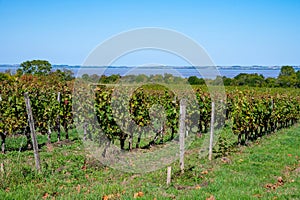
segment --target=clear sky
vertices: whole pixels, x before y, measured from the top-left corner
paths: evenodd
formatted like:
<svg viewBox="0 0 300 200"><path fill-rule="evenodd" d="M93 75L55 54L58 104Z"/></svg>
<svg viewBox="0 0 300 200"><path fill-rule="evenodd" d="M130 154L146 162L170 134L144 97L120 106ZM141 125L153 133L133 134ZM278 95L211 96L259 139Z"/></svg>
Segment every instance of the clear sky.
<svg viewBox="0 0 300 200"><path fill-rule="evenodd" d="M59 1L41 0L0 0L0 64L18 64L25 60L36 59L47 59L53 64L82 64L87 56L95 47L108 38L123 31L143 27L158 27L176 30L190 37L204 47L216 65L300 65L300 0L293 0L235 0L209 0L205 1L199 0L182 1L168 0L135 1L131 0L121 1L111 0L107 1L91 0L63 0ZM149 58L139 61L144 56L131 56L115 64L133 65L150 60L148 55L143 55ZM166 56L166 60L153 60L153 62L166 62L162 64L181 65L180 61Z"/></svg>

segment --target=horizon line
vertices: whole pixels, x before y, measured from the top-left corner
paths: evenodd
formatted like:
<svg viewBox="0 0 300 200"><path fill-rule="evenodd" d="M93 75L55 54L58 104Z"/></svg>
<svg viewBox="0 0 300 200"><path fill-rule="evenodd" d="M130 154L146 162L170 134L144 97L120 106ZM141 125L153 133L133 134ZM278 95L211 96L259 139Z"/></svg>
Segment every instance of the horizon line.
<svg viewBox="0 0 300 200"><path fill-rule="evenodd" d="M252 65L236 65L238 64L232 65L221 65L203 66L184 65L110 65L106 66L96 65L89 65L71 64L51 64L52 66L56 66L77 67L129 67L127 68L136 67L280 67L285 66L300 67L300 64L296 65L287 64L281 65L256 65L258 64ZM0 64L0 67L11 66L18 66L21 64L7 64L3 63L5 64Z"/></svg>

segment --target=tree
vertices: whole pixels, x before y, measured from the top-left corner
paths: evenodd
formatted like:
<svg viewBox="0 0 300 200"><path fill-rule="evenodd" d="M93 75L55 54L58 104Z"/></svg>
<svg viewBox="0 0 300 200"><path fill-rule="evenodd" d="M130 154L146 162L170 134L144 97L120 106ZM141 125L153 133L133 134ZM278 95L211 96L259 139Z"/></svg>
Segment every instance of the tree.
<svg viewBox="0 0 300 200"><path fill-rule="evenodd" d="M269 77L265 79L266 85L268 87L278 87L278 85L276 81L276 78L270 77Z"/></svg>
<svg viewBox="0 0 300 200"><path fill-rule="evenodd" d="M300 71L299 69L296 73L297 79L297 87L300 88Z"/></svg>
<svg viewBox="0 0 300 200"><path fill-rule="evenodd" d="M108 77L109 83L115 83L122 77L118 74L114 74L112 75L111 75Z"/></svg>
<svg viewBox="0 0 300 200"><path fill-rule="evenodd" d="M89 75L85 73L85 74L82 75L81 78L86 81L89 81L90 79Z"/></svg>
<svg viewBox="0 0 300 200"><path fill-rule="evenodd" d="M16 71L16 76L19 77L23 75L23 70L20 68L19 67Z"/></svg>
<svg viewBox="0 0 300 200"><path fill-rule="evenodd" d="M3 81L10 81L14 80L14 76L12 74L10 70L5 70L4 74L3 72L0 72L0 82Z"/></svg>
<svg viewBox="0 0 300 200"><path fill-rule="evenodd" d="M166 73L164 75L164 79L165 83L173 83L174 81L174 76L172 74Z"/></svg>
<svg viewBox="0 0 300 200"><path fill-rule="evenodd" d="M89 77L93 80L93 81L102 83L107 84L111 84L115 83L120 80L121 76L118 74L113 74L109 76L103 75L102 74L100 78L97 74L94 74Z"/></svg>
<svg viewBox="0 0 300 200"><path fill-rule="evenodd" d="M212 81L212 85L224 85L223 81L223 77L222 76L218 76L215 78L216 79Z"/></svg>
<svg viewBox="0 0 300 200"><path fill-rule="evenodd" d="M64 68L62 74L64 80L66 81L70 81L74 79L75 77L74 76L74 72L72 70Z"/></svg>
<svg viewBox="0 0 300 200"><path fill-rule="evenodd" d="M61 80L66 81L70 81L74 79L74 74L72 70L66 69L64 68L62 72L60 69L58 69L54 72L51 72L51 74L56 76L60 78Z"/></svg>
<svg viewBox="0 0 300 200"><path fill-rule="evenodd" d="M232 79L225 76L223 76L223 82L224 86L230 86L232 81Z"/></svg>
<svg viewBox="0 0 300 200"><path fill-rule="evenodd" d="M100 82L99 81L100 77L98 76L100 75L94 74L93 74L88 77L90 77L90 81L94 83Z"/></svg>
<svg viewBox="0 0 300 200"><path fill-rule="evenodd" d="M242 85L246 85L250 86L255 87L259 86L260 87L264 85L264 83L265 79L264 79L263 75L260 75L256 73L252 74L240 73L240 74L234 77L233 81L233 85L242 86Z"/></svg>
<svg viewBox="0 0 300 200"><path fill-rule="evenodd" d="M145 74L140 74L135 77L135 81L138 83L147 82L148 78Z"/></svg>
<svg viewBox="0 0 300 200"><path fill-rule="evenodd" d="M150 81L158 83L159 82L164 82L164 79L162 75L161 74L157 74L155 75L150 75L149 81L150 79Z"/></svg>
<svg viewBox="0 0 300 200"><path fill-rule="evenodd" d="M5 80L9 80L10 76L10 75L6 73L1 73L0 71L0 82Z"/></svg>
<svg viewBox="0 0 300 200"><path fill-rule="evenodd" d="M205 80L203 78L199 78L195 76L190 76L188 79L189 84L194 85L200 85L205 84Z"/></svg>
<svg viewBox="0 0 300 200"><path fill-rule="evenodd" d="M22 72L22 74L27 74L44 75L48 75L51 71L52 67L50 63L48 61L44 60L34 60L30 61L26 61L20 64L19 72Z"/></svg>
<svg viewBox="0 0 300 200"><path fill-rule="evenodd" d="M291 66L282 66L281 69L279 76L279 77L282 76L293 76L295 73L295 71L293 67Z"/></svg>
<svg viewBox="0 0 300 200"><path fill-rule="evenodd" d="M281 69L280 73L277 80L279 85L282 87L295 87L297 83L297 76L295 71L293 67L291 66L282 66Z"/></svg>

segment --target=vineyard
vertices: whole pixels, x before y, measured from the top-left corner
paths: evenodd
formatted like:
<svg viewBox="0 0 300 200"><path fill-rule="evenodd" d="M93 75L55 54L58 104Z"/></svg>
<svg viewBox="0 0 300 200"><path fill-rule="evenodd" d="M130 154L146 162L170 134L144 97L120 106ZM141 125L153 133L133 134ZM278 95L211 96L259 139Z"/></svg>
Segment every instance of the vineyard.
<svg viewBox="0 0 300 200"><path fill-rule="evenodd" d="M27 148L30 148L30 134L24 98L24 93L28 91L36 129L38 133L48 136L48 142L50 142L52 132L56 132L60 141L61 126L66 133L66 139L68 139L68 131L73 128L84 130L82 138L95 140L100 138L99 129L109 141L119 145L121 149L145 148L151 145L166 143L178 137L178 127L180 99L184 98L188 100L186 124L189 134L199 135L207 132L210 127L212 98L206 87L193 87L193 94L189 94L183 88L171 90L162 84L150 84L137 87L123 86L119 89L112 86L100 85L86 85L82 80L64 81L55 76L46 76L24 75L19 78L2 81L0 87L0 130L2 145L2 150L4 154L6 137L24 134L27 138ZM215 127L220 128L225 125L230 125L235 135L237 144L245 144L260 137L296 123L300 117L300 98L299 91L292 89L276 89L229 87L226 92L226 97L214 98L216 115Z"/></svg>
<svg viewBox="0 0 300 200"><path fill-rule="evenodd" d="M300 1L107 1L92 0L33 1L0 0L1 31L0 76L0 200L184 200L300 200L300 5Z"/></svg>

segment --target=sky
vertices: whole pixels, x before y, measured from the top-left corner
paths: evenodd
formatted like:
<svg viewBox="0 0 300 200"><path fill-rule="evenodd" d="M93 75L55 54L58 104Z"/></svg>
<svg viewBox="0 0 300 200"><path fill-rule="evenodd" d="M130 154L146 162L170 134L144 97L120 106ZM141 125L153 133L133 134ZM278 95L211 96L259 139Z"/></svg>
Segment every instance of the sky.
<svg viewBox="0 0 300 200"><path fill-rule="evenodd" d="M18 64L26 60L39 59L44 59L54 64L81 65L92 51L100 44L109 38L122 32L143 27L155 27L173 30L183 34L192 39L202 46L216 65L225 66L240 65L244 66L261 65L265 66L300 65L300 0L254 0L250 1L220 0L212 0L206 1L198 0L182 1L168 0L136 1L132 0L122 1L112 0L108 1L86 0L46 0L42 1L28 0L0 0L0 64ZM173 55L155 51L135 52L117 60L113 65L141 65L149 63L158 63L166 65L186 65L185 61Z"/></svg>

